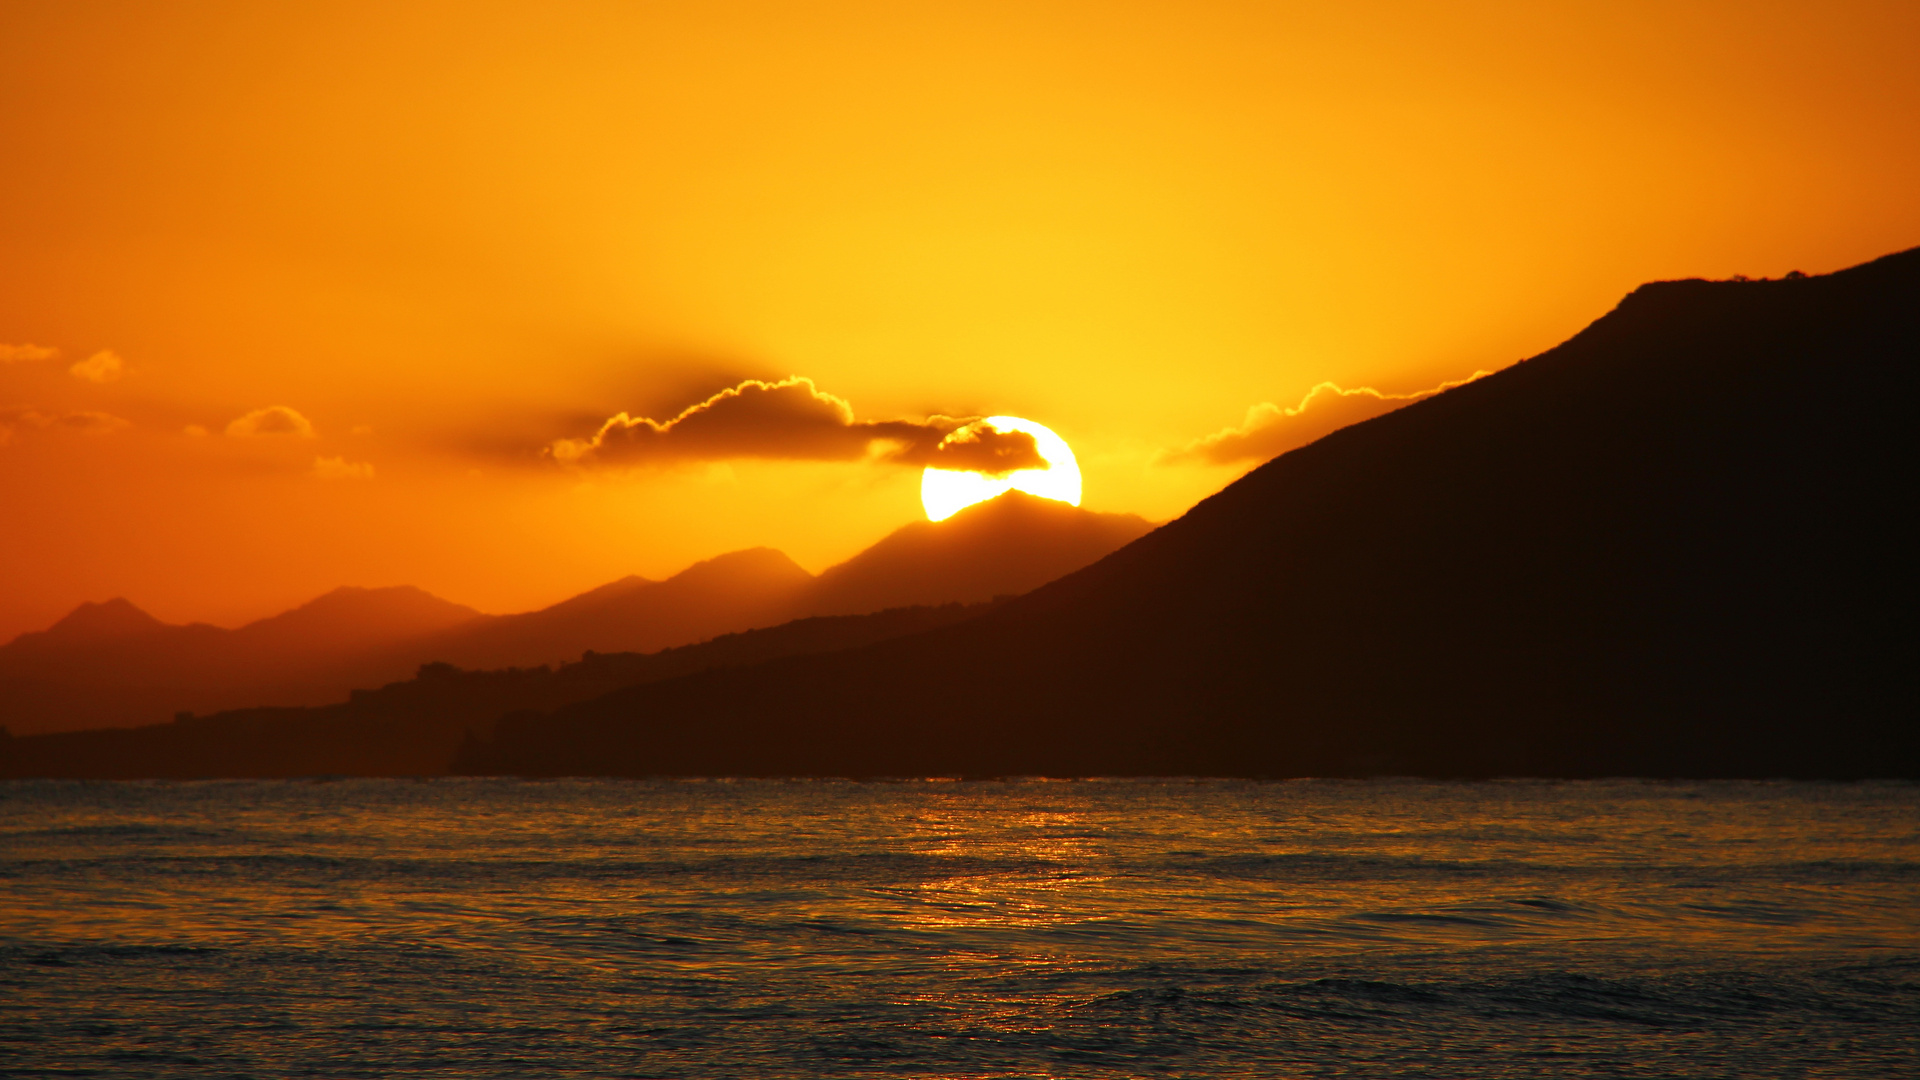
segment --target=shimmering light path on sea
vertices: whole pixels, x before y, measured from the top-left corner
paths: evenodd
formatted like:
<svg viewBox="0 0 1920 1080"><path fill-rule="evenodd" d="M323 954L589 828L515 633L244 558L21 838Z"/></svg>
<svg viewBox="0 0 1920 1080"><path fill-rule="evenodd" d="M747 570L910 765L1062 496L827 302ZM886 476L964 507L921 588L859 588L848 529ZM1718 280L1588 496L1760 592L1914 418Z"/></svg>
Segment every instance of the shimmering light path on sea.
<svg viewBox="0 0 1920 1080"><path fill-rule="evenodd" d="M1920 785L1740 783L1101 782L924 783L432 781L0 784L0 1074L24 1076L1261 1077L1920 1076Z"/></svg>

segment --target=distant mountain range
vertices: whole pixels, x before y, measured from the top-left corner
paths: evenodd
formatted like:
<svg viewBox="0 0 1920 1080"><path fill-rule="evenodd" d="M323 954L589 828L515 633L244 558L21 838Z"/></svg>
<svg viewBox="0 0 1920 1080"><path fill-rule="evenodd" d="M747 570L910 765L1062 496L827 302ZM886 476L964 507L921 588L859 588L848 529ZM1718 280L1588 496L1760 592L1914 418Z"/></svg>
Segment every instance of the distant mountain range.
<svg viewBox="0 0 1920 1080"><path fill-rule="evenodd" d="M0 723L15 734L158 723L177 715L268 705L314 705L345 699L350 689L377 687L408 678L423 663L440 662L467 668L529 667L575 660L586 651L647 653L813 615L861 614L910 605L970 604L1027 591L1091 562L1150 530L1151 524L1133 515L1101 514L1013 492L938 523L913 523L816 578L776 550L752 548L703 562L661 582L630 576L535 612L491 617L412 588L339 589L294 610L235 629L165 625L123 599L83 605L46 631L24 634L0 649Z"/></svg>
<svg viewBox="0 0 1920 1080"><path fill-rule="evenodd" d="M1015 490L937 523L921 521L906 525L854 557L814 577L777 550L762 548L740 551L702 562L660 583L632 576L537 612L472 620L405 647L411 665L431 659L473 669L576 660L585 650L647 652L704 640L717 635L817 615L862 614L906 606L976 603L1025 592L1089 564L1151 530L1151 523L1133 515L1095 513Z"/></svg>
<svg viewBox="0 0 1920 1080"><path fill-rule="evenodd" d="M130 728L99 728L0 738L0 777L134 778L279 777L326 775L410 776L446 774L465 744L486 736L503 716L552 709L636 685L719 669L734 669L784 657L838 651L947 626L983 615L999 602L991 602L898 608L868 615L813 617L652 653L589 653L578 661L558 666L470 671L439 662L422 666L413 678L374 689L353 691L344 702L310 707L255 707Z"/></svg>
<svg viewBox="0 0 1920 1080"><path fill-rule="evenodd" d="M532 775L1143 775L1920 776L1914 578L1915 394L1920 362L1920 248L1825 277L1646 284L1572 340L1534 359L1285 454L1117 553L968 622L850 650L650 683L545 713L508 717L461 754L462 771Z"/></svg>
<svg viewBox="0 0 1920 1080"><path fill-rule="evenodd" d="M180 711L276 701L297 702L341 697L356 679L402 677L412 669L389 656L406 644L482 618L480 613L411 587L374 589L340 588L296 609L231 630L203 624L169 626L122 599L83 604L48 630L23 634L0 649L0 724L15 733L158 722Z"/></svg>

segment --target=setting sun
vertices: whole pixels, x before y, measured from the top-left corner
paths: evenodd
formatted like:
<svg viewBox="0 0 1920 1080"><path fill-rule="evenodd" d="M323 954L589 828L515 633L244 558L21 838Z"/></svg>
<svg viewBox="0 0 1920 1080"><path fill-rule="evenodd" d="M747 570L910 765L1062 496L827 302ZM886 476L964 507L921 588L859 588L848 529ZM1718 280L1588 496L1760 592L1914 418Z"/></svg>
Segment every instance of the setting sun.
<svg viewBox="0 0 1920 1080"><path fill-rule="evenodd" d="M1135 1076L1832 1076L1920 1079L1920 749L1904 497L1920 447L1920 1L1056 0L305 0L0 2L0 941L5 1075L250 1074L675 1075Z"/></svg>
<svg viewBox="0 0 1920 1080"><path fill-rule="evenodd" d="M968 425L946 437L947 443L964 438L980 427L999 432L1019 432L1032 436L1039 454L1047 463L1047 467L1016 470L997 477L978 472L927 467L922 477L922 502L929 520L941 521L969 505L993 498L1014 489L1077 506L1081 500L1082 479L1077 462L1067 443L1051 430L1033 421L1007 416L992 416Z"/></svg>

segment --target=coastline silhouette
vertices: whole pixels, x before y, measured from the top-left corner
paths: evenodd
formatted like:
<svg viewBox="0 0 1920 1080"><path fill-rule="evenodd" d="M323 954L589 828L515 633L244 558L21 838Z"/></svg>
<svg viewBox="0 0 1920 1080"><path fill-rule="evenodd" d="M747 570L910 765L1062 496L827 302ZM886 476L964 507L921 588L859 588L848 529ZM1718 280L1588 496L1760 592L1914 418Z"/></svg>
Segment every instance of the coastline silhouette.
<svg viewBox="0 0 1920 1080"><path fill-rule="evenodd" d="M1097 513L1015 492L941 522L912 522L816 578L779 551L757 547L704 560L660 582L630 576L536 611L491 617L412 588L340 589L289 612L230 630L204 625L168 626L122 599L83 605L47 631L24 634L0 649L0 724L16 734L162 723L180 712L203 713L260 706L320 705L341 700L351 691L407 679L425 662L479 669L556 665L576 660L586 651L649 653L816 615L866 614L901 607L977 603L1025 592L1094 561L1152 529L1135 515Z"/></svg>
<svg viewBox="0 0 1920 1080"><path fill-rule="evenodd" d="M922 600L931 581L970 601L997 582L1027 580L1006 603L798 623L648 657L589 657L560 669L474 673L431 664L415 678L325 709L249 711L133 730L14 737L0 744L5 775L263 775L420 770L523 775L687 775L1748 776L1920 776L1904 537L1914 430L1908 414L1920 341L1920 248L1824 277L1649 283L1569 341L1531 360L1282 454L1159 530L1021 496L978 506L942 525L911 525L817 579L765 548L721 557L659 584L631 578L528 616L468 619L436 633L442 652L497 665L528 641L559 642L611 611L687 610L716 622ZM62 633L140 634L145 623L128 605L90 608ZM673 583L701 601L673 608Z"/></svg>

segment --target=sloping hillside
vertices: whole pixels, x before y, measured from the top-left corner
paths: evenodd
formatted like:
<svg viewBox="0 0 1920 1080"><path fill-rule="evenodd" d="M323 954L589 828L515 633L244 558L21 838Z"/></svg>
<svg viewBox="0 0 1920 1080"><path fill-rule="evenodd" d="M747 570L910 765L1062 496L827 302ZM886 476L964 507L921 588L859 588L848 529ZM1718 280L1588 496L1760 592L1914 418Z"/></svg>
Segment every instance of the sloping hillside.
<svg viewBox="0 0 1920 1080"><path fill-rule="evenodd" d="M857 651L655 684L504 725L463 761L469 770L535 774L1146 774L1917 775L1910 575L1916 357L1920 357L1920 249L1827 277L1757 282L1676 281L1644 286L1568 343L1505 371L1287 453L1113 556L970 623Z"/></svg>

